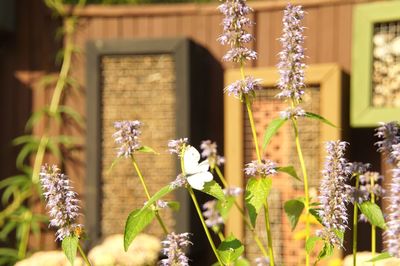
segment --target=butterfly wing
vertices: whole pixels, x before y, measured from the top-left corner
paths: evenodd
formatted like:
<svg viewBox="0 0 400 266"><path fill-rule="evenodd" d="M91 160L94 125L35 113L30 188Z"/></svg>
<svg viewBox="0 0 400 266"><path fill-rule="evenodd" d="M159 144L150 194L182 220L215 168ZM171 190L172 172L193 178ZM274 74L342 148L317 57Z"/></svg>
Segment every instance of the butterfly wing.
<svg viewBox="0 0 400 266"><path fill-rule="evenodd" d="M190 146L185 150L183 161L184 159L184 165L185 173L189 175L194 174L199 172L199 165L200 155L199 153L194 147Z"/></svg>
<svg viewBox="0 0 400 266"><path fill-rule="evenodd" d="M190 186L195 189L199 190L203 190L204 188L204 184L213 180L213 176L210 172L206 171L207 172L202 172L191 175L187 177L187 180Z"/></svg>

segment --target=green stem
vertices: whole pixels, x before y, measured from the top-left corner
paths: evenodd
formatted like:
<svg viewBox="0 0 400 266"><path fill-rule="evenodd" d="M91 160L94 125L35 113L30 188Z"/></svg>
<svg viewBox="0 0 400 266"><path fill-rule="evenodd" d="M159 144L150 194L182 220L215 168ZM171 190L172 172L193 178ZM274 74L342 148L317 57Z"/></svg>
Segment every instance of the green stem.
<svg viewBox="0 0 400 266"><path fill-rule="evenodd" d="M356 200L354 203L354 207L353 226L353 266L356 266L357 262L357 258L356 260L357 254L357 242L358 224L358 208ZM356 182L355 186L356 192L359 188L359 175L356 175L355 178L356 178Z"/></svg>
<svg viewBox="0 0 400 266"><path fill-rule="evenodd" d="M309 208L309 194L308 187L309 189L308 181L308 177L305 163L300 143L299 132L298 133L297 120L294 118L292 118L293 125L295 133L295 139L296 147L301 167L303 178L304 186L305 202L306 228L306 237L305 241L306 243L310 236L310 229ZM310 262L310 257L309 253L306 252L306 266L309 266Z"/></svg>
<svg viewBox="0 0 400 266"><path fill-rule="evenodd" d="M132 162L136 171L138 175L140 180L143 187L148 200L152 199L151 198L150 194L146 185L142 174L133 156L132 158ZM156 209L155 214L157 219L164 232L164 234L168 235L168 230L159 214L159 213ZM154 207L157 208L157 206Z"/></svg>
<svg viewBox="0 0 400 266"><path fill-rule="evenodd" d="M237 202L235 199L234 204L235 206L240 213L245 224L249 230L251 230L253 237L257 245L262 253L263 253L264 257L268 257L268 254L259 238L259 237L256 231L252 225L248 220L243 209L241 207ZM220 170L218 166L216 165L214 169L215 169L218 176L223 184L225 188L228 188L229 186L226 180Z"/></svg>
<svg viewBox="0 0 400 266"><path fill-rule="evenodd" d="M245 95L245 102L251 127L252 135L256 151L257 159L260 164L261 162L261 155L259 149L258 140L254 122L253 115L251 108L251 102L247 95Z"/></svg>
<svg viewBox="0 0 400 266"><path fill-rule="evenodd" d="M220 265L224 265L221 260L218 253L217 249L212 239L209 231L207 225L206 225L200 208L194 193L189 184L187 187L187 189L191 197L196 209L198 215L209 242L216 257Z"/></svg>
<svg viewBox="0 0 400 266"><path fill-rule="evenodd" d="M26 212L28 213L24 213L23 216L24 223L22 226L22 236L21 240L19 244L18 253L18 258L21 259L25 258L26 254L26 252L29 240L30 230L32 219L32 213L29 211Z"/></svg>
<svg viewBox="0 0 400 266"><path fill-rule="evenodd" d="M81 247L80 243L78 243L78 248L79 252L81 255L84 261L87 266L91 266L91 264L86 255Z"/></svg>
<svg viewBox="0 0 400 266"><path fill-rule="evenodd" d="M220 231L218 231L218 237L219 237L221 242L225 240L225 238L222 232Z"/></svg>
<svg viewBox="0 0 400 266"><path fill-rule="evenodd" d="M375 256L376 250L376 227L375 225L371 225L371 248L372 258L376 257ZM371 203L375 203L375 195L373 191L374 185L375 185L375 181L373 177L371 177L370 180L371 193L370 191L371 198ZM373 262L372 266L375 266L375 262Z"/></svg>
<svg viewBox="0 0 400 266"><path fill-rule="evenodd" d="M264 205L264 212L266 224L268 242L268 248L270 261L270 265L273 266L275 265L274 259L274 255L272 243L272 234L269 232L271 232L269 218L269 208L267 202L265 202Z"/></svg>

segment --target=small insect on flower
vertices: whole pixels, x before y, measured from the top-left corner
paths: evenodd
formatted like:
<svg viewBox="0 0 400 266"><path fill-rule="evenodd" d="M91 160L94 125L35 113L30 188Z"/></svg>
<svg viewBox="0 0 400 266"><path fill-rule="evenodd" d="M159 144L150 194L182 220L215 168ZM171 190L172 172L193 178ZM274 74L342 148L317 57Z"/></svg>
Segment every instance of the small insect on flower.
<svg viewBox="0 0 400 266"><path fill-rule="evenodd" d="M116 131L113 135L114 140L117 145L119 145L117 156L120 157L124 156L125 158L132 157L135 151L141 148L141 145L139 141L139 137L141 133L140 128L142 124L139 120L129 121L125 120L123 121L116 121L114 124Z"/></svg>
<svg viewBox="0 0 400 266"><path fill-rule="evenodd" d="M169 152L172 154L174 153L179 155L177 156L181 156L182 151L188 144L188 138L179 138L181 139L174 140L170 140L168 143Z"/></svg>
<svg viewBox="0 0 400 266"><path fill-rule="evenodd" d="M187 181L192 188L199 190L203 190L205 183L213 180L213 175L209 171L209 163L207 159L199 163L200 158L200 154L193 146L188 146L185 151L183 159L184 165L184 169Z"/></svg>

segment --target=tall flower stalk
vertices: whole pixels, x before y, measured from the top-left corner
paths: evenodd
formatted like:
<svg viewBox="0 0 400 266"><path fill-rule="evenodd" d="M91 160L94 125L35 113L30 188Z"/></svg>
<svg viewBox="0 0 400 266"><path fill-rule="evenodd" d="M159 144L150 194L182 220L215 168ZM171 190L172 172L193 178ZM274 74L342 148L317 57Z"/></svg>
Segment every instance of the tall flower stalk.
<svg viewBox="0 0 400 266"><path fill-rule="evenodd" d="M251 26L253 23L246 15L250 14L253 10L246 4L246 0L227 0L219 6L219 10L224 16L223 23L223 33L218 40L223 45L228 45L231 49L223 56L223 60L238 63L240 67L241 79L227 86L225 90L229 95L232 94L237 98L239 98L245 104L251 128L253 140L256 152L258 162L261 163L262 159L259 147L258 140L251 107L252 99L255 95L255 91L261 88L260 84L260 80L250 76L246 76L244 72L244 65L247 60L257 60L257 53L245 45L251 42L254 38L251 34L247 32L246 27ZM270 263L271 266L275 265L270 224L268 203L266 198L264 204L265 222L268 241L268 247ZM260 177L265 179L265 176Z"/></svg>
<svg viewBox="0 0 400 266"><path fill-rule="evenodd" d="M307 242L310 236L310 225L309 212L310 206L308 176L300 141L297 118L305 116L305 111L298 105L301 103L304 92L305 82L304 71L305 67L304 60L304 38L303 34L304 28L301 24L304 17L304 12L301 6L295 6L288 4L284 12L283 21L283 33L280 39L282 46L282 50L279 54L280 60L278 66L280 77L278 86L281 90L277 97L284 98L290 102L290 106L285 110L281 112L282 119L291 119L294 131L296 148L302 172L304 188L304 199L306 222L306 234L305 241ZM310 255L306 251L306 265L310 265Z"/></svg>

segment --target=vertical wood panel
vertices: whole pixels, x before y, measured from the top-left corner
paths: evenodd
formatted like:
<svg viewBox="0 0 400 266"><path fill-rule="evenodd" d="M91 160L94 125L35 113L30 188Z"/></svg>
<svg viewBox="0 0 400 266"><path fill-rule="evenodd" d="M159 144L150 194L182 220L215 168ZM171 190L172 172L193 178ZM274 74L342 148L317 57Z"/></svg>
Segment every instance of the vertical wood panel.
<svg viewBox="0 0 400 266"><path fill-rule="evenodd" d="M105 20L101 17L93 17L92 19L91 17L88 23L90 38L93 39L100 39L104 38L103 31L103 27Z"/></svg>
<svg viewBox="0 0 400 266"><path fill-rule="evenodd" d="M156 16L152 18L152 25L151 23L152 28L152 32L151 36L154 37L164 37L166 33L165 34L164 27L165 22L166 24L167 17L160 16Z"/></svg>
<svg viewBox="0 0 400 266"><path fill-rule="evenodd" d="M352 36L352 5L339 5L338 10L337 29L335 38L336 46L338 51L338 55L337 59L339 63L348 74L351 70L351 58Z"/></svg>
<svg viewBox="0 0 400 266"><path fill-rule="evenodd" d="M137 36L137 29L138 25L136 20L132 17L122 17L121 19L120 17L121 23L121 37L124 38L133 38L136 34Z"/></svg>
<svg viewBox="0 0 400 266"><path fill-rule="evenodd" d="M166 36L171 37L175 37L179 35L178 28L178 17L175 15L171 16L168 16L166 17L164 22L162 22L163 31L163 35Z"/></svg>
<svg viewBox="0 0 400 266"><path fill-rule="evenodd" d="M334 34L336 25L335 24L335 7L331 6L325 6L319 8L318 23L312 25L317 28L318 26L318 45L317 62L321 63L322 62L334 62L336 58L335 57L335 38Z"/></svg>
<svg viewBox="0 0 400 266"><path fill-rule="evenodd" d="M269 51L270 55L268 58L268 65L271 66L275 66L278 62L278 54L281 50L282 49L279 40L278 40L282 33L282 20L283 12L281 11L274 11L270 12L270 32L268 36L268 43L262 43L259 45L266 45L267 47L266 49Z"/></svg>
<svg viewBox="0 0 400 266"><path fill-rule="evenodd" d="M102 33L105 38L110 39L114 39L119 37L123 34L119 31L122 31L121 28L119 21L119 18L111 17L113 18L104 18L103 31Z"/></svg>
<svg viewBox="0 0 400 266"><path fill-rule="evenodd" d="M138 29L137 36L142 38L147 37L149 37L151 33L151 22L149 17L147 16L137 17L137 25Z"/></svg>
<svg viewBox="0 0 400 266"><path fill-rule="evenodd" d="M259 54L258 61L258 67L264 66L268 66L272 60L272 55L268 46L271 33L271 16L269 12L258 12L257 16L255 40L256 44L256 50Z"/></svg>
<svg viewBox="0 0 400 266"><path fill-rule="evenodd" d="M317 61L318 41L319 37L318 32L318 28L315 26L318 25L318 9L316 8L311 8L306 10L307 13L306 13L304 21L304 26L306 27L305 32L305 47L306 63L309 64L316 63Z"/></svg>

